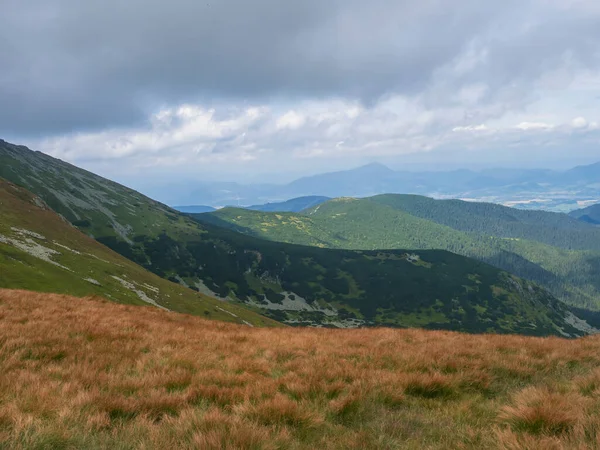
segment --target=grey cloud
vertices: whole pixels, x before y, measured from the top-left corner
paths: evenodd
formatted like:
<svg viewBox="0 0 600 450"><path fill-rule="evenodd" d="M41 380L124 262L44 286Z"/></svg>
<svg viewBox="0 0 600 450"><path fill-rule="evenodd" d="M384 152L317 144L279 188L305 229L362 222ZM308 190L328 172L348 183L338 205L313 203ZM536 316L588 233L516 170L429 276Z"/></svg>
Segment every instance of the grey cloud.
<svg viewBox="0 0 600 450"><path fill-rule="evenodd" d="M399 93L418 95L431 85L439 69L449 65L475 43L488 52L487 62L444 84L435 96L437 103L461 84L484 80L500 92L516 79L535 79L543 71L562 63L561 58L568 53L573 61L586 65L597 63L594 44L599 37L598 15L577 9L559 10L547 0L488 2L477 0L393 0L289 0L173 0L168 2L156 0L1 0L0 23L0 134L24 135L61 133L70 131L124 126L143 121L157 106L196 100L207 104L232 101L340 97L358 99L369 105L386 94Z"/></svg>

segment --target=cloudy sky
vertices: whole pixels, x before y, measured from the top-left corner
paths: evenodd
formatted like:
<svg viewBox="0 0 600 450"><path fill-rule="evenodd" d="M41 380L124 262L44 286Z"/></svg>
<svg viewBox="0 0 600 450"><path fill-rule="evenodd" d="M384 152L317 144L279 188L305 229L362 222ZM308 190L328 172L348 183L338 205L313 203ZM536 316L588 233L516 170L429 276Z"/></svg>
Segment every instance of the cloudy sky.
<svg viewBox="0 0 600 450"><path fill-rule="evenodd" d="M506 0L499 2L475 0L170 0L0 0L0 136L123 181L151 176L168 179L191 175L211 179L264 180L267 173L278 179L381 161L393 167L479 167L494 166L561 167L600 160L600 3L596 0Z"/></svg>

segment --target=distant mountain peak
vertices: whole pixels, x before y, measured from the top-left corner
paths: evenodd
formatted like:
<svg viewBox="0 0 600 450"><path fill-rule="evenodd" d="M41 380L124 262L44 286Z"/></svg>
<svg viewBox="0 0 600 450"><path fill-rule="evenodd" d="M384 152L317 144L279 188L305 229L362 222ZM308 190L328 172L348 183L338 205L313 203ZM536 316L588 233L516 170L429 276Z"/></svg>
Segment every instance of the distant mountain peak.
<svg viewBox="0 0 600 450"><path fill-rule="evenodd" d="M594 169L595 170L600 169L600 162L597 162L595 163L590 164L586 165L580 165L575 167L570 171L577 171Z"/></svg>
<svg viewBox="0 0 600 450"><path fill-rule="evenodd" d="M381 172L394 173L396 172L383 164L378 162L374 162L367 164L360 167L356 169L361 171L368 170L368 171Z"/></svg>
<svg viewBox="0 0 600 450"><path fill-rule="evenodd" d="M594 183L597 182L597 179L600 174L600 162L587 165L583 165L577 166L569 170L564 173L568 180L572 181L581 182L590 182Z"/></svg>

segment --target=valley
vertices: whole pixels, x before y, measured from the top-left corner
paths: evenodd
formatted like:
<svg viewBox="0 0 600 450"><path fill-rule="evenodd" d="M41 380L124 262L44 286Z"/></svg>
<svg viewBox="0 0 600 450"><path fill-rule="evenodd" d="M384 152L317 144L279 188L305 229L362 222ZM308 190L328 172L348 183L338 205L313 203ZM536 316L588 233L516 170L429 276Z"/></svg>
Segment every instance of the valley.
<svg viewBox="0 0 600 450"><path fill-rule="evenodd" d="M74 226L73 232L82 232L150 272L179 285L191 298L202 298L200 294L210 296L225 309L230 305L264 315L284 324L338 327L376 326L435 328L475 332L517 333L535 335L581 336L594 329L565 305L537 285L481 262L441 250L415 250L415 242L408 241L391 249L362 251L322 248L267 241L213 224L201 223L127 188L63 162L23 147L3 143L0 147L0 176L29 190ZM10 277L4 276L4 287L28 287L19 282L21 267L15 266ZM124 284L114 278L109 278L110 285ZM97 286L81 280L86 287L96 290ZM32 227L12 225L39 233ZM63 245L78 251L76 247L59 241ZM101 284L106 281L90 275ZM236 318L219 309L223 315ZM242 315L230 310L242 320Z"/></svg>

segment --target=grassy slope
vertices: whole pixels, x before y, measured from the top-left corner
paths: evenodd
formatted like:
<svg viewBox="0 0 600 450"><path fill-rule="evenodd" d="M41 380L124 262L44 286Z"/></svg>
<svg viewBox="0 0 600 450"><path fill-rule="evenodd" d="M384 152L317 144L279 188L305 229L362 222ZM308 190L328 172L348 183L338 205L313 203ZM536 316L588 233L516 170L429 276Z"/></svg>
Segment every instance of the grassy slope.
<svg viewBox="0 0 600 450"><path fill-rule="evenodd" d="M27 191L0 179L0 288L23 288L45 292L54 292L80 296L98 295L123 303L140 305L149 304L133 290L125 287L116 277L134 284L135 288L157 304L172 310L241 323L243 319L257 326L275 325L271 320L235 305L228 305L158 277L93 240L63 220ZM47 251L54 252L45 259L35 256ZM98 285L85 279L97 280ZM225 310L229 311L238 317L228 314ZM24 245L32 249L27 252ZM37 237L29 232L37 233Z"/></svg>
<svg viewBox="0 0 600 450"><path fill-rule="evenodd" d="M122 186L42 154L0 142L0 173L31 189L81 229L109 247L162 277L182 282L200 291L238 299L275 319L289 323L336 326L376 325L429 327L477 332L488 331L536 334L581 333L565 321L566 310L563 305L539 288L479 262L441 251L421 251L413 258L412 251L366 252L336 251L288 245L260 240L209 225L200 225L188 217Z"/></svg>
<svg viewBox="0 0 600 450"><path fill-rule="evenodd" d="M136 308L95 300L0 289L0 448L13 449L53 448L310 449L505 449L594 449L600 441L599 394L600 336L571 340L482 335L476 336L437 331L374 329L348 330L250 328L176 314L164 314L152 308Z"/></svg>
<svg viewBox="0 0 600 450"><path fill-rule="evenodd" d="M600 305L600 284L597 280L597 268L600 261L600 230L561 214L532 211L519 211L497 205L450 201L438 201L424 197L403 195L386 195L363 199L337 199L308 210L301 214L282 214L260 213L228 208L201 217L194 216L199 220L215 223L254 236L283 242L331 248L366 249L392 249L396 248L443 249L484 261L542 284L560 298L571 304L598 309Z"/></svg>

